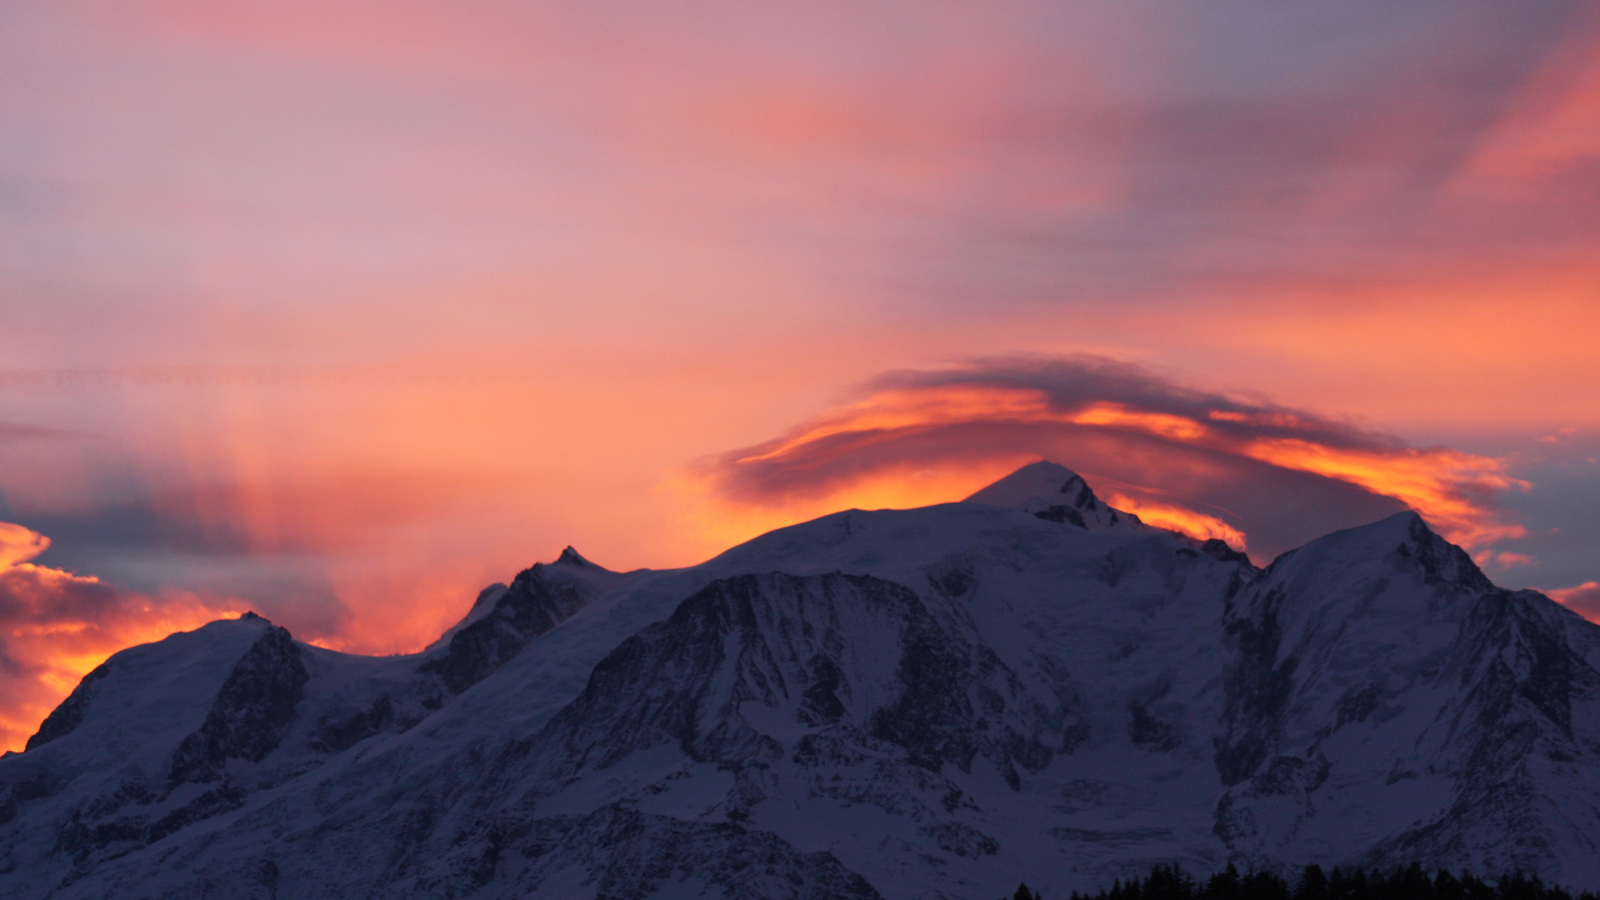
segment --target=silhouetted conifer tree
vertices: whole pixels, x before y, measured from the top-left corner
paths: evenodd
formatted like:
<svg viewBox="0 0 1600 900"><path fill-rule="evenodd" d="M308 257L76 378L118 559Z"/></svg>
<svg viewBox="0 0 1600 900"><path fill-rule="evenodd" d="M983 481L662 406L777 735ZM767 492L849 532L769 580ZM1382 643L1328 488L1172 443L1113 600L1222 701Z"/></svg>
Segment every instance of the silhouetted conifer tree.
<svg viewBox="0 0 1600 900"><path fill-rule="evenodd" d="M1329 879L1320 867L1315 864L1310 864L1304 868L1294 893L1294 900L1329 900Z"/></svg>
<svg viewBox="0 0 1600 900"><path fill-rule="evenodd" d="M1185 872L1176 866L1162 866L1158 865L1144 881L1141 890L1142 900L1193 900L1196 886L1192 878Z"/></svg>

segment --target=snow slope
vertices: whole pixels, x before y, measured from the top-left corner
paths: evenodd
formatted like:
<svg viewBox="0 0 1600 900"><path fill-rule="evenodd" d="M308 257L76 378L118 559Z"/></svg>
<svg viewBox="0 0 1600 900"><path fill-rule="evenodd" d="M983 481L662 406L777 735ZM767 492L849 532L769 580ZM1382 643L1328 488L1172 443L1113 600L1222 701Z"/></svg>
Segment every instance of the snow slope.
<svg viewBox="0 0 1600 900"><path fill-rule="evenodd" d="M61 705L26 753L0 759L0 893L16 897L779 897L994 898L1023 880L1053 896L1172 861L1195 871L1324 863L1521 870L1576 887L1600 888L1600 630L1538 594L1495 589L1466 556L1409 513L1319 539L1260 570L1219 542L1196 543L1108 507L1071 471L1041 462L959 503L914 510L847 511L769 533L691 569L610 573L570 551L485 592L465 619L422 655L369 659L307 647L258 617L220 623L117 654Z"/></svg>

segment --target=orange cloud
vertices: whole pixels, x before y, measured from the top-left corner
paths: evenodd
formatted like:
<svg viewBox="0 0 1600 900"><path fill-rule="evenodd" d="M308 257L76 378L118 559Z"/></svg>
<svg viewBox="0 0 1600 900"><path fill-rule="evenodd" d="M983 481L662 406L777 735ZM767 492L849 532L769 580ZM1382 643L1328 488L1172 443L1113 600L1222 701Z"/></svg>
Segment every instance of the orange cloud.
<svg viewBox="0 0 1600 900"><path fill-rule="evenodd" d="M1083 425L1098 425L1139 430L1178 441L1196 441L1208 436L1211 432L1204 424L1179 415L1134 410L1117 403L1094 403L1064 418L1064 420Z"/></svg>
<svg viewBox="0 0 1600 900"><path fill-rule="evenodd" d="M1545 594L1593 622L1600 623L1600 582L1588 581L1576 586L1562 589L1547 590Z"/></svg>
<svg viewBox="0 0 1600 900"><path fill-rule="evenodd" d="M50 543L48 538L17 524L0 522L0 571L13 565L26 562L36 557L49 547Z"/></svg>
<svg viewBox="0 0 1600 900"><path fill-rule="evenodd" d="M839 435L868 439L873 433L891 434L905 429L926 428L958 423L982 417L1000 416L1012 421L1029 422L1069 421L1068 417L1050 407L1047 396L1035 390L982 386L955 386L939 391L913 389L884 391L808 425L788 437L753 448L751 453L736 460L740 465L781 458L802 445L815 443ZM1114 410L1105 414L1114 417Z"/></svg>
<svg viewBox="0 0 1600 900"><path fill-rule="evenodd" d="M1481 567L1493 566L1502 570L1535 565L1538 561L1530 555L1503 551L1485 550L1473 556L1474 561Z"/></svg>
<svg viewBox="0 0 1600 900"><path fill-rule="evenodd" d="M1379 494L1397 498L1415 510L1457 544L1473 547L1499 540L1520 537L1527 532L1522 526L1504 521L1484 501L1502 490L1530 488L1527 482L1508 476L1505 461L1441 448L1426 450L1368 450L1328 446L1298 439L1268 439L1246 443L1238 452L1275 465L1301 470L1353 483Z"/></svg>
<svg viewBox="0 0 1600 900"><path fill-rule="evenodd" d="M1177 505L1161 503L1112 490L1106 493L1105 499L1114 507L1137 515L1145 523L1181 533L1200 540L1219 539L1241 551L1247 549L1247 539L1244 533L1220 519Z"/></svg>
<svg viewBox="0 0 1600 900"><path fill-rule="evenodd" d="M21 750L43 719L74 688L82 676L124 647L159 639L174 632L191 629L212 620L238 614L238 605L211 601L189 594L175 593L152 597L124 592L95 578L25 562L50 543L47 538L19 525L0 522L0 592L0 750Z"/></svg>
<svg viewBox="0 0 1600 900"><path fill-rule="evenodd" d="M894 373L869 386L864 399L771 441L711 460L694 473L725 521L740 521L735 508L761 508L760 526L777 525L784 514L819 512L822 504L868 506L893 494L902 506L955 500L1018 463L1042 456L1055 459L1112 488L1123 507L1165 528L1265 550L1280 550L1334 527L1357 524L1403 506L1415 509L1452 540L1471 548L1524 535L1523 527L1507 519L1497 497L1529 485L1509 473L1506 461L1445 448L1418 449L1317 414L1187 389L1134 366L1097 357L990 359L943 371Z"/></svg>

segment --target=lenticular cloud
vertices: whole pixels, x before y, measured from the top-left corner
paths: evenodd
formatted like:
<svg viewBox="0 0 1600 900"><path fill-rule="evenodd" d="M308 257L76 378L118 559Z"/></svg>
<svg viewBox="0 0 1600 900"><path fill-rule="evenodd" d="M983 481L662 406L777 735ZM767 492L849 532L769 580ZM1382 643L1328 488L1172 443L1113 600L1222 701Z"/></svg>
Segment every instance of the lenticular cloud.
<svg viewBox="0 0 1600 900"><path fill-rule="evenodd" d="M1219 537L1267 558L1333 529L1361 524L1405 508L1415 509L1453 541L1473 548L1524 534L1497 501L1503 492L1528 486L1510 475L1504 461L1442 447L1422 448L1313 412L1188 388L1136 365L1094 356L984 359L944 370L890 372L864 387L857 401L766 442L724 454L706 464L702 473L718 497L733 505L756 505L826 497L844 503L883 479L932 470L973 472L974 487L998 465L1046 457L1076 469L1114 502L1161 525L1205 537ZM927 497L928 503L959 498Z"/></svg>

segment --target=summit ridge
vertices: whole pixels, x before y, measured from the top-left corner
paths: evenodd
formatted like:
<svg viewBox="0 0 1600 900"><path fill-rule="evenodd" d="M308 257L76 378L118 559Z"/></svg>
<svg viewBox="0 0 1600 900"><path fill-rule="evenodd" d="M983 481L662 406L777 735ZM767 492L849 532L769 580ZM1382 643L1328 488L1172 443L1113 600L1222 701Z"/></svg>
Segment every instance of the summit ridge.
<svg viewBox="0 0 1600 900"><path fill-rule="evenodd" d="M1073 525L1086 530L1140 532L1148 529L1137 516L1111 507L1100 500L1082 477L1064 466L1048 461L1041 461L1027 465L966 498L964 503L978 503L1022 510L1048 521Z"/></svg>

